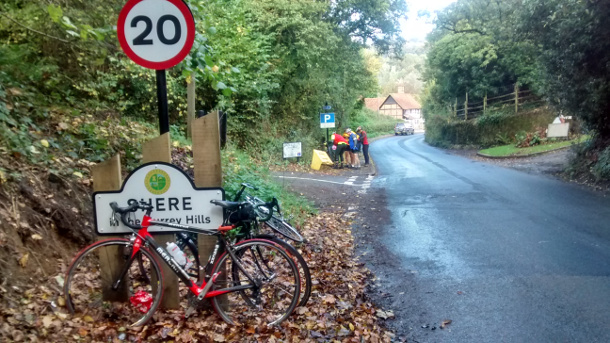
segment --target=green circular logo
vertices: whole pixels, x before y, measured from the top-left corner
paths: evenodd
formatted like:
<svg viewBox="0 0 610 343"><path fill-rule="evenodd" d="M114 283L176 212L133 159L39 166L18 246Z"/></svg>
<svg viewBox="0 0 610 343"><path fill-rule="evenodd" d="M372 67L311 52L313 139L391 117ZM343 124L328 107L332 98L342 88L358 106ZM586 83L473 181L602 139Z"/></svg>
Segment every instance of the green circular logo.
<svg viewBox="0 0 610 343"><path fill-rule="evenodd" d="M159 195L165 193L169 188L171 183L169 175L164 171L160 169L155 169L149 172L148 172L145 178L145 185L148 191L154 194Z"/></svg>

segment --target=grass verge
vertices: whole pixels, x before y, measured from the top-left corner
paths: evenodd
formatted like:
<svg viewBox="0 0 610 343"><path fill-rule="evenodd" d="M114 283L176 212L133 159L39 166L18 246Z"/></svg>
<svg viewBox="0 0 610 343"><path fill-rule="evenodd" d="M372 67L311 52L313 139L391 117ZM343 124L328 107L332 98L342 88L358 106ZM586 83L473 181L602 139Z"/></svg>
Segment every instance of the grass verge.
<svg viewBox="0 0 610 343"><path fill-rule="evenodd" d="M527 156L533 154L537 154L551 151L562 148L571 146L573 144L583 143L589 136L581 136L581 137L571 140L550 142L546 144L523 148L519 148L512 144L506 145L480 150L479 153L483 155L494 157Z"/></svg>

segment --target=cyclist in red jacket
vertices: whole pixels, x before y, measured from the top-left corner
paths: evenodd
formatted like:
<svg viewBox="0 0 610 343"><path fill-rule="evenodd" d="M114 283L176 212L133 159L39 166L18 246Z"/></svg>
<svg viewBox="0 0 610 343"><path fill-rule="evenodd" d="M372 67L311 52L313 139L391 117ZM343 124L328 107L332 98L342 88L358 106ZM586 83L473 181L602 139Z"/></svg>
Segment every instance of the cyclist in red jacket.
<svg viewBox="0 0 610 343"><path fill-rule="evenodd" d="M339 134L335 132L334 131L331 137L331 138L333 142L333 146L336 147L335 154L339 156L341 162L340 167L341 169L343 166L344 157L343 159L343 153L348 150L349 146L347 140L344 138ZM348 163L349 165L349 161L345 161Z"/></svg>
<svg viewBox="0 0 610 343"><path fill-rule="evenodd" d="M358 127L356 131L360 136L360 140L362 144L362 151L364 156L365 162L364 166L369 166L369 157L368 153L369 145L367 134L361 127Z"/></svg>

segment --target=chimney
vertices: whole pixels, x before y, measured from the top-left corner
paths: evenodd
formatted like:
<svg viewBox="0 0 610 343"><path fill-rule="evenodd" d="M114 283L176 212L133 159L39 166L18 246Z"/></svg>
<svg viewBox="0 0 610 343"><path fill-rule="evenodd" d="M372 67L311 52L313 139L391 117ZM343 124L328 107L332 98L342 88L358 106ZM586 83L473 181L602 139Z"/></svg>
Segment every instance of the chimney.
<svg viewBox="0 0 610 343"><path fill-rule="evenodd" d="M400 93L404 93L405 91L405 87L403 86L398 86L398 88L397 92Z"/></svg>

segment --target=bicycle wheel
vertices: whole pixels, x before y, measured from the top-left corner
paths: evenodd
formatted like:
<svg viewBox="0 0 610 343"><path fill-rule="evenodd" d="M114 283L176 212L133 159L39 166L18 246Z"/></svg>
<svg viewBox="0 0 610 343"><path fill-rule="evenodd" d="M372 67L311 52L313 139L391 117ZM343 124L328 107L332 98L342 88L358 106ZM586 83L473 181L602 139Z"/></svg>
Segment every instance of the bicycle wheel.
<svg viewBox="0 0 610 343"><path fill-rule="evenodd" d="M300 288L301 288L298 306L305 306L307 303L310 296L312 287L311 276L310 271L306 262L302 255L298 251L297 249L288 243L281 239L275 236L271 235L260 234L255 236L254 238L270 240L279 245L286 250L295 263L299 272L300 282Z"/></svg>
<svg viewBox="0 0 610 343"><path fill-rule="evenodd" d="M289 239L293 240L297 242L303 242L304 239L297 230L285 221L273 215L270 219L264 222L269 227L276 232Z"/></svg>
<svg viewBox="0 0 610 343"><path fill-rule="evenodd" d="M256 327L263 325L271 326L279 324L289 316L297 305L299 299L300 283L297 269L295 264L282 247L268 240L250 239L238 243L232 247L236 260L226 251L216 263L212 271L212 275L220 273L212 287L213 291L233 287L240 286L249 288L230 292L225 295L211 298L214 309L227 323Z"/></svg>
<svg viewBox="0 0 610 343"><path fill-rule="evenodd" d="M115 322L120 321L127 321L132 326L140 326L150 320L160 303L163 290L161 286L163 277L158 263L152 254L148 249L141 247L138 253L132 258L132 250L129 239L108 239L94 243L79 252L68 269L64 285L64 292L68 309L74 315L82 317L86 321L92 321L100 323L107 321ZM115 291L112 286L125 268L127 273Z"/></svg>

